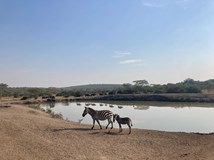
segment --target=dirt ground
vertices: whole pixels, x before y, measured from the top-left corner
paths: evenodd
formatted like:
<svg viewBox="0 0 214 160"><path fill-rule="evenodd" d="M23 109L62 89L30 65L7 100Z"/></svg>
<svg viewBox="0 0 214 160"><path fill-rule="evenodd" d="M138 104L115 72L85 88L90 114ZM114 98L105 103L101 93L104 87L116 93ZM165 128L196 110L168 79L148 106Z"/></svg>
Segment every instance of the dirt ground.
<svg viewBox="0 0 214 160"><path fill-rule="evenodd" d="M205 135L190 133L177 133L139 129L133 129L131 134L128 136L128 129L124 129L122 133L118 134L118 128L114 129L109 134L107 129L99 130L97 125L93 131L90 125L85 125L78 123L65 121L61 119L50 118L50 115L41 111L33 109L23 105L13 105L10 107L0 107L0 159L3 160L121 160L173 160L214 160L214 134Z"/></svg>

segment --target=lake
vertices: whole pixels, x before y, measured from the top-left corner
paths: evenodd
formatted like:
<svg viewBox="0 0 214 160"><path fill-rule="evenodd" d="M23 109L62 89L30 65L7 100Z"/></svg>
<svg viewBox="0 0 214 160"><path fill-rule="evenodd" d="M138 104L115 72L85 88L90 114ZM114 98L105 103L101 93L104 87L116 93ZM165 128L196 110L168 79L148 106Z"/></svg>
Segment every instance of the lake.
<svg viewBox="0 0 214 160"><path fill-rule="evenodd" d="M46 104L42 104L41 107L46 109L49 108L55 113L61 113L64 119L70 120L76 122L82 119L81 123L88 124L92 124L92 118L88 114L84 118L81 116L85 106L93 108L97 110L101 110L106 109L118 114L122 117L130 117L132 120L133 128L137 128L157 130L165 131L182 132L194 132L207 133L214 132L214 103L187 103L155 102L109 102L105 101L101 102L93 102L72 102L56 103L53 105ZM106 126L108 121L100 121L102 125ZM114 127L118 129L118 124L114 122ZM127 128L125 125L123 128Z"/></svg>

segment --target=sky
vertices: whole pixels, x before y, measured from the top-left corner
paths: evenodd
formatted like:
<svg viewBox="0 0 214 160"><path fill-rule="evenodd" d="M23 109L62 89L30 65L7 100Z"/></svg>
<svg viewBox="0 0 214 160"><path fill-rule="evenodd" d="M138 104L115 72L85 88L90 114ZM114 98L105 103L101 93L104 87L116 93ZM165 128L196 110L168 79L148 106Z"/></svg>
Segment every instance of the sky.
<svg viewBox="0 0 214 160"><path fill-rule="evenodd" d="M202 81L214 78L214 9L214 0L109 0L105 1L99 0L38 0L34 1L24 0L0 0L0 83L5 83L12 87L62 87L87 84L116 84L131 83L135 80L140 80L145 79L151 84L156 84L177 83L189 78Z"/></svg>

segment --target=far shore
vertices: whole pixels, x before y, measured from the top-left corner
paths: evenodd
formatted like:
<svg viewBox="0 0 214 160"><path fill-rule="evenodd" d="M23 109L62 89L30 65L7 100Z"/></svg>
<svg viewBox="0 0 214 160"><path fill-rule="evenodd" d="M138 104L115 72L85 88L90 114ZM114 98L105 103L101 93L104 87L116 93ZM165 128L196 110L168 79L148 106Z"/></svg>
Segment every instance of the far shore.
<svg viewBox="0 0 214 160"><path fill-rule="evenodd" d="M214 94L210 94L188 93L169 93L167 94L119 94L115 95L97 96L93 97L90 99L97 100L106 100L123 101L152 101L171 102L202 102L213 103L214 101Z"/></svg>
<svg viewBox="0 0 214 160"><path fill-rule="evenodd" d="M66 102L83 101L95 101L93 100L100 101L143 101L147 102L148 101L167 102L199 102L204 103L202 102L209 103L214 103L214 94L191 93L190 93L171 93L167 94L126 94L106 95L101 96L75 97L71 96L67 97L57 97L56 95L54 99L44 99L40 97L35 99L36 98L28 98L24 100L19 100L23 97L16 98L10 97L3 97L1 100L2 103L24 104L40 103L47 102L61 102L68 101Z"/></svg>

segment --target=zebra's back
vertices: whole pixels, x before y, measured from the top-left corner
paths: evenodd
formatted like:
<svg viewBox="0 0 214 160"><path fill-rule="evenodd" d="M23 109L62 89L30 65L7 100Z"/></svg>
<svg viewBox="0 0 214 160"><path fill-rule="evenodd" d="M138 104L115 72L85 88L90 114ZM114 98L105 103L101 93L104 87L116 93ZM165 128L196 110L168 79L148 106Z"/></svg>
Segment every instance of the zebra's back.
<svg viewBox="0 0 214 160"><path fill-rule="evenodd" d="M96 111L96 114L94 115L94 119L101 120L111 119L113 115L113 112L112 112L108 110L99 110L101 111Z"/></svg>

